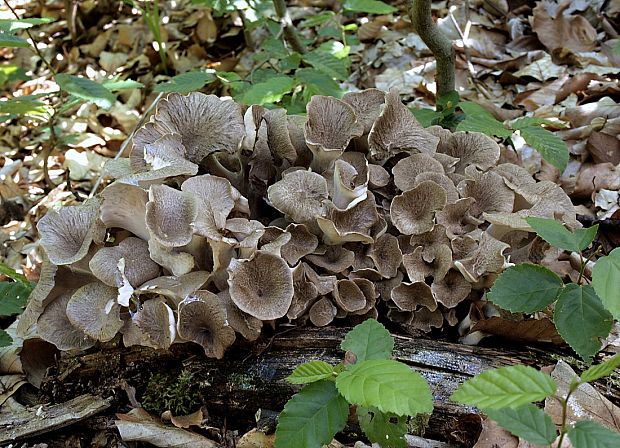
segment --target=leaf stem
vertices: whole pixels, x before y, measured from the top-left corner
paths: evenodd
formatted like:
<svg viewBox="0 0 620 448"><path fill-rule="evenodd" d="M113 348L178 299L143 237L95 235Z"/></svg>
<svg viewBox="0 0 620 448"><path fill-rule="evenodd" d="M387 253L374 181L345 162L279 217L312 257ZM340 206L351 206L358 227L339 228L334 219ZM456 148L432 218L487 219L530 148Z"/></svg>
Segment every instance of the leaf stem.
<svg viewBox="0 0 620 448"><path fill-rule="evenodd" d="M578 382L574 382L569 386L569 390L565 399L561 400L562 404L562 422L560 430L560 437L556 448L561 448L564 439L567 432L567 413L568 403L570 398L572 394L578 387L582 383Z"/></svg>
<svg viewBox="0 0 620 448"><path fill-rule="evenodd" d="M596 256L600 255L600 254L602 250L602 246L599 246L595 252L594 252L589 256L585 259L581 253L579 254L580 256L580 269L579 276L577 282L580 286L582 280L584 276L585 269L588 263L589 262Z"/></svg>

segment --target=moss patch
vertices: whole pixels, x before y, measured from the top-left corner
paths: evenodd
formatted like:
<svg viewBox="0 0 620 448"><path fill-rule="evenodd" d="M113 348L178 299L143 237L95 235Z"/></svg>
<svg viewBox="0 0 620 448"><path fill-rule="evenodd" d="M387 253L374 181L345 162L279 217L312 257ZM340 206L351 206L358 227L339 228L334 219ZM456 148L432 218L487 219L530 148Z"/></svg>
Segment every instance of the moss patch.
<svg viewBox="0 0 620 448"><path fill-rule="evenodd" d="M143 395L141 403L145 410L159 414L167 410L171 411L173 415L186 415L195 411L200 407L200 402L197 385L193 378L193 373L187 370L183 370L179 372L165 373L156 373L151 375L146 389Z"/></svg>

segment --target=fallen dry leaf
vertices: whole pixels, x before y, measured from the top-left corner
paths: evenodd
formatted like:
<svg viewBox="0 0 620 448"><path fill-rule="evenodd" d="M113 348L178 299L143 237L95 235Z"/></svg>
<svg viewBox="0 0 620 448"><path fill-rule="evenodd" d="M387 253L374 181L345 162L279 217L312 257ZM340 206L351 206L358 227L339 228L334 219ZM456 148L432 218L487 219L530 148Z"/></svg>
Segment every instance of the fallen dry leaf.
<svg viewBox="0 0 620 448"><path fill-rule="evenodd" d="M551 17L547 11L544 2L539 2L533 11L533 18L531 19L532 27L545 47L551 51L563 49L569 50L573 52L586 51L590 51L595 48L597 35L596 31L590 24L585 17L576 15L566 15L565 12L571 5L571 0L565 0L557 9L555 17Z"/></svg>

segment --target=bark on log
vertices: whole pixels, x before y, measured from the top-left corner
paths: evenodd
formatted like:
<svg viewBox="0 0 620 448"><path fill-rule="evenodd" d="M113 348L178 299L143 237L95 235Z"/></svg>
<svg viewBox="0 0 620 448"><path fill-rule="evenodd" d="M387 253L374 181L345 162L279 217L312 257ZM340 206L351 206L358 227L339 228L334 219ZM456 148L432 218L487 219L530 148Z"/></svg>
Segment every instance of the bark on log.
<svg viewBox="0 0 620 448"><path fill-rule="evenodd" d="M145 347L115 348L101 350L91 354L61 357L55 369L41 385L46 399L61 403L85 392L115 397L113 404L122 408L127 402L127 397L120 387L123 381L136 388L139 401L152 373L186 369L194 372L200 396L217 424L218 417L227 419L228 426L254 425L254 415L259 408L280 411L285 403L299 388L290 385L284 380L298 364L312 360L321 360L334 364L342 361L343 353L338 347L348 329L336 328L311 329L305 328L290 331L259 343L229 351L222 360L208 359L194 344L177 344L169 351L156 351ZM434 397L435 409L429 421L426 437L471 446L479 434L481 421L474 409L463 407L449 401L449 396L461 382L487 369L520 363L541 366L555 363L548 351L524 347L520 350L501 350L460 345L441 341L395 336L396 341L394 355L396 359L411 366L429 381Z"/></svg>

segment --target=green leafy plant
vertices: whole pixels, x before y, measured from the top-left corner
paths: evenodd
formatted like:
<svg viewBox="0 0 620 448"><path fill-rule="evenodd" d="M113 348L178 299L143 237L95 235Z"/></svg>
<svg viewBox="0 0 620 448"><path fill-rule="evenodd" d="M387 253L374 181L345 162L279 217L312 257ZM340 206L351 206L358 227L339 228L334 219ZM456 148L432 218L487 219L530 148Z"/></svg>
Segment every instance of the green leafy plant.
<svg viewBox="0 0 620 448"><path fill-rule="evenodd" d="M22 313L33 287L24 275L17 273L16 271L0 262L0 273L10 280L0 282L0 316L11 316L18 315ZM0 329L0 347L8 346L12 343L12 339L5 330Z"/></svg>
<svg viewBox="0 0 620 448"><path fill-rule="evenodd" d="M141 401L142 406L148 411L160 414L167 410L171 411L173 415L185 415L195 411L200 405L194 376L191 371L184 369L179 372L161 373L154 373L150 378Z"/></svg>
<svg viewBox="0 0 620 448"><path fill-rule="evenodd" d="M585 278L584 273L587 263L600 252L595 250L587 259L580 253L590 246L596 236L598 225L583 229L568 230L561 224L551 219L531 217L525 220L543 240L560 249L579 253L581 258L581 268L577 283L564 284L561 278L547 268L535 264L523 263L508 268L498 277L487 295L488 299L499 306L512 312L532 313L539 311L551 312L548 308L554 303L553 320L558 332L580 357L588 363L601 348L601 340L607 336L611 330L614 316L618 315L618 286L620 279L620 250L616 249L608 256L599 258L594 268L592 285L583 284Z"/></svg>
<svg viewBox="0 0 620 448"><path fill-rule="evenodd" d="M348 332L340 347L347 352L344 362L334 366L322 361L312 361L299 365L286 380L293 384L306 384L301 391L289 400L280 416L276 432L276 448L281 448L294 446L300 448L318 448L330 442L336 433L344 428L350 412L349 406L354 405L360 427L371 442L379 442L383 448L399 448L407 446L404 437L407 431L407 417L422 413L431 413L433 406L429 386L422 376L412 370L406 365L390 358L394 347L394 340L388 331L377 320L369 319Z"/></svg>
<svg viewBox="0 0 620 448"><path fill-rule="evenodd" d="M140 11L144 19L144 21L152 35L157 48L164 73L168 73L167 60L167 51L165 42L163 42L162 35L161 20L159 8L159 0L124 0L124 3Z"/></svg>
<svg viewBox="0 0 620 448"><path fill-rule="evenodd" d="M562 404L562 419L557 448L562 448L563 441L567 436L574 448L613 447L620 446L620 435L593 421L581 421L569 426L567 419L567 409L570 398L580 385L592 382L610 374L620 365L620 355L616 355L601 364L592 366L571 382L566 397L556 395L557 385L550 376L531 367L520 365L499 368L483 372L461 384L450 399L463 404L477 407L506 430L532 444L551 446L559 436L551 417L533 403L552 397Z"/></svg>

